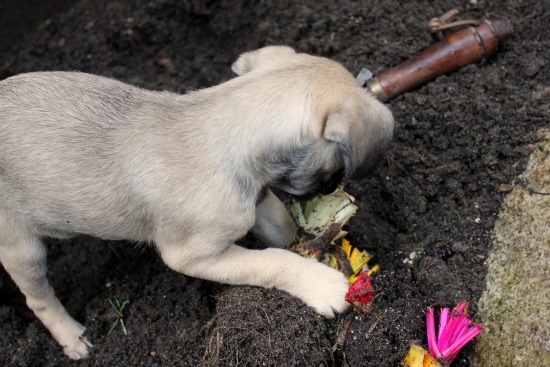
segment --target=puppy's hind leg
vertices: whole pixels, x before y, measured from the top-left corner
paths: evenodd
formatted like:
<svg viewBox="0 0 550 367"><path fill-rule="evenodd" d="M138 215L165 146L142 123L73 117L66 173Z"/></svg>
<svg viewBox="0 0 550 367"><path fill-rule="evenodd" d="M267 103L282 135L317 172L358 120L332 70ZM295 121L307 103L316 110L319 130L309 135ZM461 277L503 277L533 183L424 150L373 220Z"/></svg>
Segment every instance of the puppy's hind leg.
<svg viewBox="0 0 550 367"><path fill-rule="evenodd" d="M66 355L73 359L80 359L88 356L88 348L92 346L82 335L85 329L82 325L74 320L67 312L56 296L46 277L47 266L46 259L47 249L43 242L5 212L0 209L0 262L12 278L26 298L27 305L42 322L62 347Z"/></svg>
<svg viewBox="0 0 550 367"><path fill-rule="evenodd" d="M297 231L297 226L282 202L269 190L265 197L256 205L256 222L254 226L251 230L252 234L265 245L269 246L282 248L288 245L293 241Z"/></svg>

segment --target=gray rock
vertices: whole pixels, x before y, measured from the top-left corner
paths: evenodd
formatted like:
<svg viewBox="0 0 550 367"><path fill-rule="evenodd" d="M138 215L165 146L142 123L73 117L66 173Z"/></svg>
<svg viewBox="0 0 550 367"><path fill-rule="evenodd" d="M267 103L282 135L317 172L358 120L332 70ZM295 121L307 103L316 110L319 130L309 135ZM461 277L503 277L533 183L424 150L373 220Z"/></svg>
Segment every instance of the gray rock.
<svg viewBox="0 0 550 367"><path fill-rule="evenodd" d="M493 367L518 366L541 367L550 366L550 194L550 130L544 129L539 132L542 141L534 147L526 170L519 178L520 182L505 199L495 226L495 245L488 259L487 287L479 303L479 319L488 329L479 337L474 358L476 367Z"/></svg>

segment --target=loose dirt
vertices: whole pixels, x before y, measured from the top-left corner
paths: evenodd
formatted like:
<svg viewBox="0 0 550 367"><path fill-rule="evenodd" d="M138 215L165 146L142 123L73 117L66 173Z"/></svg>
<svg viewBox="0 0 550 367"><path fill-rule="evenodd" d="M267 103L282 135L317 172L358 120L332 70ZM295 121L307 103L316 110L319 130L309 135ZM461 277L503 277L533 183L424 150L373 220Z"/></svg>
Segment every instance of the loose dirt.
<svg viewBox="0 0 550 367"><path fill-rule="evenodd" d="M514 34L498 54L483 64L471 65L432 82L389 103L397 121L394 145L375 176L347 184L345 189L357 198L359 212L348 227L351 243L372 253L382 269L372 281L379 294L369 315L361 316L352 313L335 320L324 320L295 298L276 290L220 285L180 275L166 268L153 249L124 242L110 242L84 237L71 241L49 241L49 278L68 311L87 327L87 336L95 345L90 359L75 363L66 359L58 346L25 305L25 301L5 271L0 267L0 366L321 366L396 366L412 341L426 343L423 311L429 305L451 306L462 299L470 300L473 315L484 286L487 254L492 245L492 229L505 193L498 192L499 184L512 184L524 167L537 129L548 123L549 74L546 63L550 56L548 11L539 0L477 2L476 10L468 5L472 17L491 13L510 18L514 26ZM239 53L269 44L288 44L300 51L329 57L343 63L354 74L367 65L377 73L401 62L437 41L427 30L428 19L470 2L452 1L292 1L230 1L118 0L79 3L41 23L34 31L15 40L11 46L0 51L0 78L36 70L77 70L114 77L145 88L186 92L230 79L230 65ZM125 310L126 337L120 328L108 337L109 321L103 321L109 309L107 299L130 300ZM471 345L461 352L453 366L470 366Z"/></svg>

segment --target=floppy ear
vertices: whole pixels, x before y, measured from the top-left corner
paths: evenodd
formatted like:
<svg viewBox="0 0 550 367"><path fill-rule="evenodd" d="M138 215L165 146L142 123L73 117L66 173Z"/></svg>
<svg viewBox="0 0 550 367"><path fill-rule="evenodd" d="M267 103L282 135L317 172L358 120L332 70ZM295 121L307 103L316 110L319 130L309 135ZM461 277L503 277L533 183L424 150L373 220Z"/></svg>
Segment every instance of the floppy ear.
<svg viewBox="0 0 550 367"><path fill-rule="evenodd" d="M252 51L241 54L237 60L232 64L231 68L233 72L239 76L244 74L252 70L257 63L258 57L258 50Z"/></svg>
<svg viewBox="0 0 550 367"><path fill-rule="evenodd" d="M241 54L237 60L233 63L231 68L233 72L239 76L247 73L259 66L268 67L266 68L275 67L280 64L283 60L291 55L295 54L295 52L292 48L285 46L267 46L254 51L251 51Z"/></svg>
<svg viewBox="0 0 550 367"><path fill-rule="evenodd" d="M326 119L324 130L324 139L337 143L337 148L344 165L345 176L348 177L355 171L355 164L352 155L352 149L350 139L350 126L346 121L346 116L341 112L330 112Z"/></svg>
<svg viewBox="0 0 550 367"><path fill-rule="evenodd" d="M388 148L392 138L394 125L393 117L388 108L372 97L365 95L357 99L351 98L342 103L336 111L329 112L324 127L323 137L327 140L337 143L338 151L344 166L346 177L361 178L371 173L382 160Z"/></svg>

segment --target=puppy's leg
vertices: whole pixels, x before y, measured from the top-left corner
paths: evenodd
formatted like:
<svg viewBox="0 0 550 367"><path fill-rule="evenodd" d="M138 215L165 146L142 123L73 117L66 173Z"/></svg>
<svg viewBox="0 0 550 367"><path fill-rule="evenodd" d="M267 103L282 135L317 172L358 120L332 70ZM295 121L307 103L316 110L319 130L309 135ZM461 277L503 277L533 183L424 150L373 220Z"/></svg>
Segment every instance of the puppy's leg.
<svg viewBox="0 0 550 367"><path fill-rule="evenodd" d="M82 335L85 329L82 325L74 320L67 312L55 295L53 289L48 282L46 275L47 268L46 257L47 249L41 240L32 234L23 226L15 221L4 212L0 210L0 262L26 297L26 302L29 307L42 322L62 347L66 355L73 359L85 358L88 354L88 348L92 346Z"/></svg>
<svg viewBox="0 0 550 367"><path fill-rule="evenodd" d="M166 264L175 270L190 276L231 284L249 285L281 289L297 297L316 310L320 314L328 318L333 318L336 313L342 313L348 309L349 305L345 300L345 295L349 287L348 281L342 273L312 259L307 259L283 249L271 248L260 250L252 250L233 245L217 252L208 250L220 246L196 237L193 241L183 246L171 245L157 241L157 245ZM196 242L199 246L189 245Z"/></svg>
<svg viewBox="0 0 550 367"><path fill-rule="evenodd" d="M283 247L288 245L293 241L297 231L297 227L284 205L270 190L264 198L256 207L256 221L255 225L251 230L254 236L268 246L277 247Z"/></svg>

